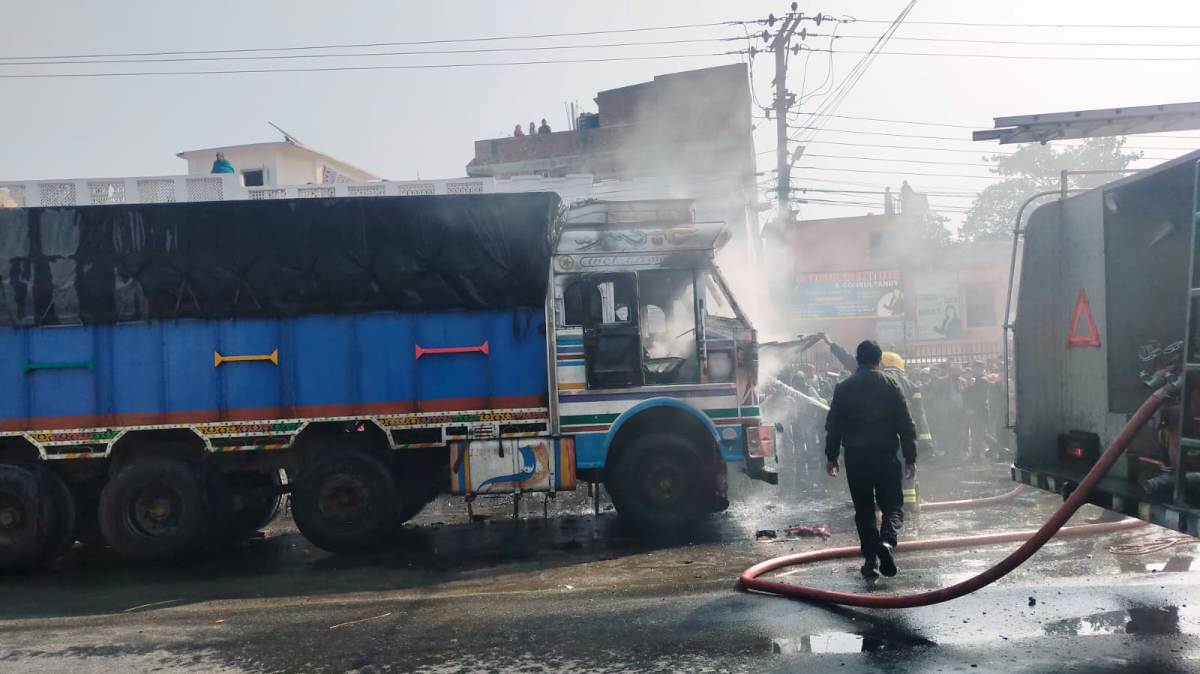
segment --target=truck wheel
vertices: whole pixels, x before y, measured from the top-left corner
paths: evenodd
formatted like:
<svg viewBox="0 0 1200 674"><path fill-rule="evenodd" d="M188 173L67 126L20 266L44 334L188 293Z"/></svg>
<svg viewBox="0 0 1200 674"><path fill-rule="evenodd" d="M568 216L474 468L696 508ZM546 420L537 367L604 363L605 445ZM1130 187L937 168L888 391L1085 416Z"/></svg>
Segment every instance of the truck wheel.
<svg viewBox="0 0 1200 674"><path fill-rule="evenodd" d="M387 465L367 452L359 450L334 450L304 466L293 489L292 500L292 513L300 532L315 545L331 552L346 553L361 552L376 549L386 542L395 530L398 507L396 483Z"/></svg>
<svg viewBox="0 0 1200 674"><path fill-rule="evenodd" d="M606 484L618 513L629 520L637 529L648 532L670 531L688 527L702 517L709 502L706 476L706 464L699 453L683 438L673 433L654 433L639 438L623 451L610 473Z"/></svg>
<svg viewBox="0 0 1200 674"><path fill-rule="evenodd" d="M199 474L185 463L176 459L155 457L139 457L119 470L106 484L101 493L98 512L100 527L105 539L122 558L131 561L152 561L176 558L193 550L202 542L207 520L203 489Z"/></svg>
<svg viewBox="0 0 1200 674"><path fill-rule="evenodd" d="M41 469L42 487L54 509L54 526L50 534L47 547L41 560L42 564L50 564L70 550L76 541L79 527L78 510L74 493L58 473L47 468Z"/></svg>
<svg viewBox="0 0 1200 674"><path fill-rule="evenodd" d="M43 497L38 478L33 471L14 465L0 465L0 569L11 568L28 568L37 564L50 546L50 540L54 525L53 499Z"/></svg>

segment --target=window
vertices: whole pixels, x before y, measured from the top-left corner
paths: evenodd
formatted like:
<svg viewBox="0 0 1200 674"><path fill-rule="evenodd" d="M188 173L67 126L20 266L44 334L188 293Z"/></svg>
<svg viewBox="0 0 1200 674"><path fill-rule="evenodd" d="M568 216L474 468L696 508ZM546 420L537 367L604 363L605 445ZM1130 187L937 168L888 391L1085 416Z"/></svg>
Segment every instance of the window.
<svg viewBox="0 0 1200 674"><path fill-rule="evenodd" d="M264 186L264 169L255 169L242 171L243 183L245 187L253 187Z"/></svg>
<svg viewBox="0 0 1200 674"><path fill-rule="evenodd" d="M562 301L562 326L582 326L586 310L585 295L585 284L577 276L565 282Z"/></svg>
<svg viewBox="0 0 1200 674"><path fill-rule="evenodd" d="M635 322L637 317L632 315L630 307L635 305L634 285L624 279L609 280L596 283L580 276L574 276L564 281L561 302L561 324L566 327L582 326L586 322L593 324L618 324Z"/></svg>
<svg viewBox="0 0 1200 674"><path fill-rule="evenodd" d="M643 311L640 323L642 347L644 351L645 380L647 384L663 384L694 383L699 381L699 362L697 357L694 284L692 270L651 270L638 273L639 296Z"/></svg>
<svg viewBox="0 0 1200 674"><path fill-rule="evenodd" d="M704 309L706 317L714 317L730 319L736 319L737 315L730 300L712 272L703 272L701 277L704 285Z"/></svg>
<svg viewBox="0 0 1200 674"><path fill-rule="evenodd" d="M595 286L595 290L599 295L600 302L591 302L592 313L591 318L593 322L606 325L619 324L627 324L635 321L636 317L632 315L631 308L634 304L634 288L623 279L600 282ZM598 308L600 315L595 315Z"/></svg>
<svg viewBox="0 0 1200 674"><path fill-rule="evenodd" d="M966 287L966 320L968 328L989 327L997 324L995 301L995 290L993 285L974 285Z"/></svg>

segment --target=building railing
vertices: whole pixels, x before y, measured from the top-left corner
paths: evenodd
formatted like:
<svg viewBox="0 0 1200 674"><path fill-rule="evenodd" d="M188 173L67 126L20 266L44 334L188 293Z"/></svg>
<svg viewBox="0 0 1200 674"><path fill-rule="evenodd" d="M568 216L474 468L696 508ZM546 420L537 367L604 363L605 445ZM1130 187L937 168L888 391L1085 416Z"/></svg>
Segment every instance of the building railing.
<svg viewBox="0 0 1200 674"><path fill-rule="evenodd" d="M236 174L158 176L12 182L0 182L0 189L4 189L16 207L43 207L143 203L162 203L305 198L444 195L545 191L557 191L566 199L586 198L591 195L592 178L589 174L560 178L543 178L539 176L523 176L510 179L470 178L417 181L388 181L244 187Z"/></svg>

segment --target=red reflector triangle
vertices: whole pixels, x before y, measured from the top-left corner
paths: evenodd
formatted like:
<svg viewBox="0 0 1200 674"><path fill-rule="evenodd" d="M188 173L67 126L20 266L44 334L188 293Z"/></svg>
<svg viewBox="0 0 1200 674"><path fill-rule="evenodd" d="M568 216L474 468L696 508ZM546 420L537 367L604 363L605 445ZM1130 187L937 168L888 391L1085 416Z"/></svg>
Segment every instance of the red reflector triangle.
<svg viewBox="0 0 1200 674"><path fill-rule="evenodd" d="M1069 329L1067 343L1068 347L1082 347L1099 348L1101 344L1099 333L1091 311L1089 303L1084 289L1080 288ZM1086 318L1087 334L1079 335L1080 321L1081 317Z"/></svg>

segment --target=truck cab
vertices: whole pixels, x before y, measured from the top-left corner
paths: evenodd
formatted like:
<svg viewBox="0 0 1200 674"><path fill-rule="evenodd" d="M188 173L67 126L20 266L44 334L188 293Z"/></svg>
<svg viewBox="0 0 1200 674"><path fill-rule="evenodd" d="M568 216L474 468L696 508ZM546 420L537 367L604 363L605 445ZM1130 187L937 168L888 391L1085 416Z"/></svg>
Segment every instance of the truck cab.
<svg viewBox="0 0 1200 674"><path fill-rule="evenodd" d="M752 478L775 482L772 428L761 425L757 394L757 347L755 330L731 293L715 262L715 254L730 236L722 223L695 223L689 201L595 202L570 211L555 243L552 268L550 319L552 416L555 432L574 438L580 475L607 475L611 492L624 452L644 435L673 436L692 446L706 468L713 506L724 507L724 461L741 463Z"/></svg>

